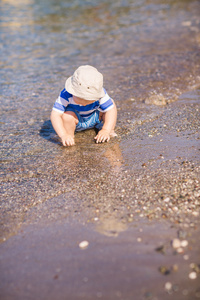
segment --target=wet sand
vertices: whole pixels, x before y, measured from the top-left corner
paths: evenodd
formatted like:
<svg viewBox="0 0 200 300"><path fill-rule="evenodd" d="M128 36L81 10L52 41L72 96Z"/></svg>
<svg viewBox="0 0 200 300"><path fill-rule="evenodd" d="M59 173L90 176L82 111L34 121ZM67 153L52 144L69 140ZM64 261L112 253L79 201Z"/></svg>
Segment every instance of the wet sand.
<svg viewBox="0 0 200 300"><path fill-rule="evenodd" d="M200 149L199 136L200 72L199 53L200 38L199 1L170 1L166 4L161 1L111 1L89 4L80 0L77 6L69 1L47 1L23 0L17 1L5 0L0 11L3 42L1 67L2 141L2 176L0 273L0 299L109 299L195 300L200 298L200 223L200 186L199 165ZM76 134L76 146L69 148L63 148L49 121L51 108L65 80L77 66L86 63L96 66L103 73L107 91L115 100L118 108L117 137L105 144L97 145L93 139L96 133L92 130ZM79 248L82 241L86 241L90 244L84 249Z"/></svg>
<svg viewBox="0 0 200 300"><path fill-rule="evenodd" d="M108 236L96 233L91 225L87 225L65 220L64 221L46 225L32 225L21 231L14 239L10 239L7 244L3 246L1 250L4 260L1 267L4 273L1 283L2 299L104 299L172 299L199 299L199 284L197 280L188 279L189 275L192 271L191 263L199 259L199 249L195 241L199 234L193 234L189 239L189 249L184 250L184 254L175 254L170 245L169 236L176 237L177 233L175 228L170 228L169 223L164 221L150 222L141 222L139 227L136 223L117 237ZM84 239L90 242L87 249L81 250L78 243ZM164 252L155 251L159 246L164 246ZM189 260L184 260L183 255L189 255ZM166 283L171 283L171 288L166 289ZM117 230L114 225L113 230Z"/></svg>
<svg viewBox="0 0 200 300"><path fill-rule="evenodd" d="M199 170L199 91L181 96L180 100L160 110L152 119L129 128L129 132L120 133L122 128L118 128L119 137L106 144L96 145L92 143L88 146L88 139L92 139L94 134L93 130L76 135L77 145L73 148L65 148L53 146L65 156L70 157L70 165L74 167L69 170L69 165L63 164L63 175L58 176L54 168L54 183L63 185L67 178L60 179L67 172L74 172L72 180L68 180L67 191L36 205L24 212L18 225L17 233L1 245L1 289L2 299L161 299L196 299L200 298L199 281L200 244L199 215L199 199L200 193ZM90 243L86 249L79 248L79 243L85 240ZM79 160L73 160L73 154L78 148L80 155ZM175 238L181 243L176 249L172 244ZM97 151L98 164L91 155L93 151ZM196 274L197 278L189 279L190 274ZM53 176L49 173L49 180Z"/></svg>

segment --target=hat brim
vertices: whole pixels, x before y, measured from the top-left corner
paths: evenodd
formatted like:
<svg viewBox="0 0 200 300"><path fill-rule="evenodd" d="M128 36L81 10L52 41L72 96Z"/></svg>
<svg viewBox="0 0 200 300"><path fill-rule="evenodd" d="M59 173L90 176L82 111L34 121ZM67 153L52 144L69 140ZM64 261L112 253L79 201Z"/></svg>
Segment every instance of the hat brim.
<svg viewBox="0 0 200 300"><path fill-rule="evenodd" d="M75 93L75 92L72 85L72 76L68 78L65 83L65 89L70 93L76 96Z"/></svg>
<svg viewBox="0 0 200 300"><path fill-rule="evenodd" d="M95 100L95 101L100 99L101 98L105 96L104 88L103 87L101 91L98 95L96 94L88 94L87 92L85 93L77 88L74 88L72 81L72 76L71 76L66 80L65 85L65 87L66 91L75 96L83 99L86 100L90 101Z"/></svg>

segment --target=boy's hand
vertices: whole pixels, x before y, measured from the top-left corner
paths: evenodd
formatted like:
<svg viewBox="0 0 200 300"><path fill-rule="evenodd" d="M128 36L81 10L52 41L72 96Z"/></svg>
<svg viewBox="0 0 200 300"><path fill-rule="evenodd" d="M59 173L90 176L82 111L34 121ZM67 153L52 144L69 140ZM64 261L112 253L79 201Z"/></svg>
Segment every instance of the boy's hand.
<svg viewBox="0 0 200 300"><path fill-rule="evenodd" d="M110 139L110 135L109 131L105 129L101 129L98 133L96 137L94 138L96 141L96 143L100 143L105 142L107 141L107 143Z"/></svg>
<svg viewBox="0 0 200 300"><path fill-rule="evenodd" d="M60 137L62 142L63 146L71 146L75 145L74 137L70 135L65 135Z"/></svg>

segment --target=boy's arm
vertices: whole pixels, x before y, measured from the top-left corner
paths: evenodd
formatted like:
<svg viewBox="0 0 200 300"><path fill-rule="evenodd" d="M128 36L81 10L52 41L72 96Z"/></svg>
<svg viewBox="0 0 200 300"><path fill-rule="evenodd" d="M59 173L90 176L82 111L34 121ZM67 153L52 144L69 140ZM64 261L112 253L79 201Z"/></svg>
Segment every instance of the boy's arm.
<svg viewBox="0 0 200 300"><path fill-rule="evenodd" d="M60 138L61 138L63 146L69 146L74 145L74 138L67 134L66 129L65 130L62 118L62 114L56 111L52 110L50 120L51 118L52 125L54 129Z"/></svg>
<svg viewBox="0 0 200 300"><path fill-rule="evenodd" d="M110 140L110 135L113 130L114 133L115 124L116 126L117 114L117 109L115 104L113 100L114 107L113 105L113 108L105 112L104 117L104 124L102 128L98 133L96 137L95 136L96 143L108 141Z"/></svg>

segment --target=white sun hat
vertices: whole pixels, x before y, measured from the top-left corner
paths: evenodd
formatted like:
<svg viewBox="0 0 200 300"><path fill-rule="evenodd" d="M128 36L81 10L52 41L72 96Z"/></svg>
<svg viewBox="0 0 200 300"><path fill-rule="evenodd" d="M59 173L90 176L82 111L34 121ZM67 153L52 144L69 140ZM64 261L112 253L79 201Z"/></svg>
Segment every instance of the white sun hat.
<svg viewBox="0 0 200 300"><path fill-rule="evenodd" d="M65 84L65 88L68 92L77 97L87 100L98 100L106 95L105 94L103 87L103 76L95 67L88 65L84 65L82 66L81 66L76 70L72 76L67 79Z"/></svg>

